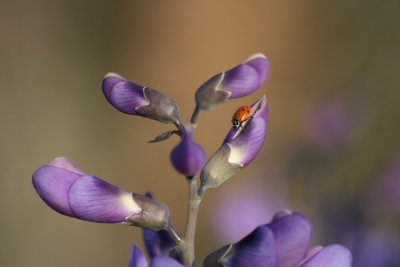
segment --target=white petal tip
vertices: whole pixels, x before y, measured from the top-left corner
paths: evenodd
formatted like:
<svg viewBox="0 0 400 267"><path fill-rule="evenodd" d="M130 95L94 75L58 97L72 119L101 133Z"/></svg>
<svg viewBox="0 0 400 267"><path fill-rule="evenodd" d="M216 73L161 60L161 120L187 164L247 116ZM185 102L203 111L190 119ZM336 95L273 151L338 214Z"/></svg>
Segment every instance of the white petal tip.
<svg viewBox="0 0 400 267"><path fill-rule="evenodd" d="M250 56L250 57L246 59L244 63L248 62L256 58L262 58L267 59L267 57L263 54L261 53L257 53Z"/></svg>
<svg viewBox="0 0 400 267"><path fill-rule="evenodd" d="M113 72L111 72L107 73L104 77L104 78L113 77L114 77L126 80L125 78L118 74Z"/></svg>

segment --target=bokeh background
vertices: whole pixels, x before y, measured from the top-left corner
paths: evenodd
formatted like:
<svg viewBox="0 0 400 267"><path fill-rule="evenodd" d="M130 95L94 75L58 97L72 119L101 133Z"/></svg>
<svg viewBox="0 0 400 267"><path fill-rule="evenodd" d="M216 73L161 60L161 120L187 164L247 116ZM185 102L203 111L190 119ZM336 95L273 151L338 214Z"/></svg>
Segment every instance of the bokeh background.
<svg viewBox="0 0 400 267"><path fill-rule="evenodd" d="M284 208L303 212L313 222L313 244L341 243L349 247L355 259L354 266L399 267L400 235L400 126L400 72L400 1L294 1L76 1L19 1L1 0L0 19L0 128L0 267L28 266L35 267L59 266L127 266L130 245L133 241L143 247L140 229L118 225L94 224L62 216L48 208L35 192L31 183L31 175L40 166L59 156L69 157L85 172L97 175L124 189L140 193L150 189L157 199L169 205L173 220L179 230L183 232L186 209L186 181L174 171L169 162L169 153L179 139L175 137L159 144L147 144L147 140L172 127L152 121L119 113L109 105L103 96L100 87L103 76L110 71L116 72L137 83L157 88L177 101L183 120L189 120L194 104L194 91L211 76L238 64L255 52L265 53L271 62L271 76L265 85L252 96L225 104L210 112L201 114L195 137L204 147L209 157L217 148L230 126L230 118L238 106L251 103L264 93L268 96L270 111L267 141L257 160L221 187L207 192L200 209L196 248L199 266L203 257L226 242L240 239L238 231L255 223L267 222L277 210ZM244 221L252 214L257 214L249 225Z"/></svg>

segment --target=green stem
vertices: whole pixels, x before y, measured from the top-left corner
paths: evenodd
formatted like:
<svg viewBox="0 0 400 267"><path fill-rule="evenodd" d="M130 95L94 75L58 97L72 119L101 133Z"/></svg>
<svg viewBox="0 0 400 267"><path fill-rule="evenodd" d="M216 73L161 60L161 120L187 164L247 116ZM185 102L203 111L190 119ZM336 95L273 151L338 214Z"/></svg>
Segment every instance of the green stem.
<svg viewBox="0 0 400 267"><path fill-rule="evenodd" d="M190 177L188 178L189 186L189 199L187 217L185 236L182 246L183 259L185 266L190 267L194 267L195 256L194 249L194 245L196 225L197 218L199 205L202 199L197 195L197 184L196 179Z"/></svg>
<svg viewBox="0 0 400 267"><path fill-rule="evenodd" d="M194 110L190 121L192 123L190 124L196 125L198 118L199 115L201 111L199 107L198 108L197 104Z"/></svg>

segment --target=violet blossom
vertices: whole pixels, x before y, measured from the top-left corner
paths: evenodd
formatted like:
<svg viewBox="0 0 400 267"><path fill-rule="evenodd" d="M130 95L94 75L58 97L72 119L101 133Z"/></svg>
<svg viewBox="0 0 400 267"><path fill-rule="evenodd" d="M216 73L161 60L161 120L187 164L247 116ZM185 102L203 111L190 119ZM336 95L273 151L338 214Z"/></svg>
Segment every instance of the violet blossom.
<svg viewBox="0 0 400 267"><path fill-rule="evenodd" d="M268 110L267 105L267 100L265 96L263 96L251 106L252 113L250 118L237 129L233 128L229 131L222 145L206 163L202 170L200 175L201 183L201 192L209 188L217 187L237 173L238 170L243 168L252 162L260 151L264 143L267 130L267 114Z"/></svg>
<svg viewBox="0 0 400 267"><path fill-rule="evenodd" d="M351 267L351 254L346 248L340 245L330 245L324 248L319 246L317 247L309 248L311 236L311 226L308 220L304 216L299 213L287 211L281 211L275 215L273 219L269 224L261 225L237 243L227 245L221 248L207 256L204 263L204 267L217 267L221 266L232 267L262 266L269 267Z"/></svg>
<svg viewBox="0 0 400 267"><path fill-rule="evenodd" d="M77 168L71 161L64 157L60 157L53 160L52 162L41 167L35 171L32 177L33 184L37 192L47 205L56 211L64 215L84 220L101 223L123 223L130 225L145 227L158 230L167 228L169 225L169 210L167 206L144 196L134 193L129 193L101 179L94 176L87 175Z"/></svg>
<svg viewBox="0 0 400 267"><path fill-rule="evenodd" d="M205 153L202 147L193 141L192 130L186 130L182 137L180 142L171 152L171 162L174 167L178 172L187 177L192 177L199 171L202 166L204 162L205 157Z"/></svg>
<svg viewBox="0 0 400 267"><path fill-rule="evenodd" d="M174 101L160 92L149 87L138 85L127 80L118 74L114 73L108 73L104 78L102 84L103 92L106 98L115 108L124 113L132 115L137 115L159 121L165 123L180 123L178 108Z"/></svg>
<svg viewBox="0 0 400 267"><path fill-rule="evenodd" d="M234 99L246 96L252 93L260 87L265 81L268 78L270 70L269 63L264 55L260 53L251 56L241 64L225 72L219 73L208 80L197 90L195 95L196 105L196 109L202 111L207 111L228 100Z"/></svg>

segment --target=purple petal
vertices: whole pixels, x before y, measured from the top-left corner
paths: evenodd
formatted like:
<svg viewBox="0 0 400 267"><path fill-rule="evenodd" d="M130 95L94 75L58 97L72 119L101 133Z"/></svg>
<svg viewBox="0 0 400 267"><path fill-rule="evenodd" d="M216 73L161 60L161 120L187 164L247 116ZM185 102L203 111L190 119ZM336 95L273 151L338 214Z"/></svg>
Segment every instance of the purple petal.
<svg viewBox="0 0 400 267"><path fill-rule="evenodd" d="M97 222L110 223L115 223L124 222L126 218L141 211L141 209L133 199L132 194L122 190L117 187L106 182L94 176L83 176L74 183L71 188L69 194L69 200L72 211L81 219Z"/></svg>
<svg viewBox="0 0 400 267"><path fill-rule="evenodd" d="M238 243L234 246L235 253L231 260L227 263L229 267L242 267L253 266L274 267L276 266L275 249L275 245L274 236L271 230L265 225L258 227L250 234L243 239Z"/></svg>
<svg viewBox="0 0 400 267"><path fill-rule="evenodd" d="M277 267L296 266L303 258L307 250L310 241L311 233L311 226L305 217L298 213L293 213L291 214L278 214L268 226L273 232L276 244L276 251Z"/></svg>
<svg viewBox="0 0 400 267"><path fill-rule="evenodd" d="M134 244L133 243L130 250L129 267L147 267L148 265L147 261L145 257L139 248Z"/></svg>
<svg viewBox="0 0 400 267"><path fill-rule="evenodd" d="M153 258L149 266L150 267L184 267L184 266L175 260L171 258L164 256L158 256L154 258Z"/></svg>
<svg viewBox="0 0 400 267"><path fill-rule="evenodd" d="M230 146L231 150L228 161L239 165L243 167L247 166L251 162L253 161L260 151L264 143L267 130L267 101L265 96L256 102L258 108L255 112L253 116L243 127L243 129L239 129L239 133L235 132L235 136L231 137L233 131L237 131L233 129L229 132L225 141L231 141L227 144ZM251 107L255 109L255 104Z"/></svg>
<svg viewBox="0 0 400 267"><path fill-rule="evenodd" d="M53 162L47 164L36 170L32 177L33 185L39 195L48 206L60 213L72 217L77 217L71 209L68 199L69 191L74 182L84 174L78 169L66 158L56 158Z"/></svg>
<svg viewBox="0 0 400 267"><path fill-rule="evenodd" d="M163 230L158 231L154 231L149 229L143 229L143 237L145 246L148 253L151 258L162 255L169 255L170 250L176 245L170 236L167 231Z"/></svg>
<svg viewBox="0 0 400 267"><path fill-rule="evenodd" d="M334 244L326 247L316 252L312 253L311 252L312 256L304 261L299 267L350 267L352 262L352 257L350 251L346 248L340 245Z"/></svg>
<svg viewBox="0 0 400 267"><path fill-rule="evenodd" d="M156 256L163 255L160 244L161 242L160 238L159 231L155 231L148 229L143 229L143 236L144 244L146 248L148 255L152 258Z"/></svg>
<svg viewBox="0 0 400 267"><path fill-rule="evenodd" d="M103 93L107 99L115 108L124 113L133 115L137 115L136 109L145 106L149 105L149 101L144 97L144 87L133 83L114 73L108 73L105 77L102 84Z"/></svg>
<svg viewBox="0 0 400 267"><path fill-rule="evenodd" d="M48 164L57 167L73 172L78 173L76 174L87 175L84 173L78 168L68 159L64 157L57 157L50 163Z"/></svg>
<svg viewBox="0 0 400 267"><path fill-rule="evenodd" d="M191 132L187 131L183 136L180 143L173 149L170 156L172 164L177 171L187 177L193 177L200 169L204 162L205 157L205 153L201 146L195 143L194 143Z"/></svg>
<svg viewBox="0 0 400 267"><path fill-rule="evenodd" d="M230 93L229 99L233 99L246 96L252 93L256 90L263 84L269 73L269 64L265 56L261 54L257 54L252 56L242 64L233 68L225 73L221 88L226 91L229 91Z"/></svg>
<svg viewBox="0 0 400 267"><path fill-rule="evenodd" d="M268 77L270 73L270 65L264 54L258 53L249 57L245 62L245 64L249 65L256 69L257 72L259 76L259 82L260 86L263 84Z"/></svg>
<svg viewBox="0 0 400 267"><path fill-rule="evenodd" d="M212 109L228 100L246 96L252 93L261 86L269 75L269 64L265 56L261 54L255 54L249 58L243 63L225 72L222 72L212 77L199 87L195 94L196 106L197 112L202 111L207 111ZM192 120L196 120L196 116Z"/></svg>

